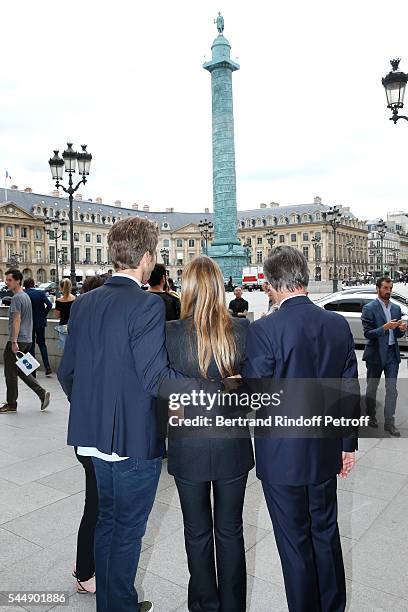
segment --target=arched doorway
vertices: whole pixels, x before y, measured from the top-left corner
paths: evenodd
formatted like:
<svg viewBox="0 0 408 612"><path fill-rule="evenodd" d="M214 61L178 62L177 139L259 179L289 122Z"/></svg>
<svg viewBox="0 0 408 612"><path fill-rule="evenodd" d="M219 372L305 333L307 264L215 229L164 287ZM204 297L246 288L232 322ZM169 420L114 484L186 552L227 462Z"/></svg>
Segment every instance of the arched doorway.
<svg viewBox="0 0 408 612"><path fill-rule="evenodd" d="M46 282L46 271L42 268L41 268L37 270L37 281L38 283L42 283Z"/></svg>
<svg viewBox="0 0 408 612"><path fill-rule="evenodd" d="M28 268L24 268L22 274L23 274L23 278L24 280L28 278L32 278L33 276L32 270Z"/></svg>

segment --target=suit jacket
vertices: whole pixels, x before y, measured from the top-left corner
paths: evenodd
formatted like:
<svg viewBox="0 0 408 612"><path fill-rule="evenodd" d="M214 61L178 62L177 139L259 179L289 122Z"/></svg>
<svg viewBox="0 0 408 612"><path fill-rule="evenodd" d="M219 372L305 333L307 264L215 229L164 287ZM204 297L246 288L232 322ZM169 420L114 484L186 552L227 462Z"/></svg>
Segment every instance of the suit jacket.
<svg viewBox="0 0 408 612"><path fill-rule="evenodd" d="M246 350L247 355L243 375L248 378L296 378L313 379L328 378L337 379L346 378L357 379L358 373L353 338L347 321L339 314L325 310L315 305L305 296L298 296L285 301L277 311L271 316L264 317L251 324L248 332ZM357 438L306 439L300 438L279 439L268 437L257 437L255 441L257 475L260 479L273 484L283 484L297 486L322 482L336 475L340 471L342 464L342 450L351 452L357 448Z"/></svg>
<svg viewBox="0 0 408 612"><path fill-rule="evenodd" d="M52 304L43 290L41 290L32 288L24 290L30 298L32 304L33 322L33 329L43 328L47 326L47 313L52 309Z"/></svg>
<svg viewBox="0 0 408 612"><path fill-rule="evenodd" d="M365 348L363 356L363 360L373 364L384 366L387 359L389 336L389 330L384 330L383 326L387 321L382 307L377 298L363 307L362 316L362 321L365 338L369 340ZM394 330L395 345L397 360L401 362L398 340L405 333L398 329ZM401 308L394 303L390 303L391 313L391 319L401 320Z"/></svg>
<svg viewBox="0 0 408 612"><path fill-rule="evenodd" d="M209 437L199 433L193 437L172 437L170 431L168 449L168 472L174 476L194 481L204 482L226 478L231 478L245 473L254 467L253 449L249 430L241 431L239 436L232 436L230 431L226 432L228 437ZM166 323L166 344L171 366L187 376L197 379L201 378L198 365L196 346L196 335L191 325L191 319L178 320ZM241 371L245 355L245 343L249 322L245 319L232 319L234 333L237 349L237 372ZM222 377L213 359L208 370L208 378L219 382Z"/></svg>
<svg viewBox="0 0 408 612"><path fill-rule="evenodd" d="M77 298L72 306L65 349L58 373L58 378L71 404L68 428L68 445L95 447L107 454L114 452L121 456L149 459L160 456L164 449L163 440L158 437L156 407L153 399L163 378L178 378L178 374L169 369L167 354L165 346L165 310L163 302L158 296L142 290L134 281L125 277L113 276L102 286Z"/></svg>

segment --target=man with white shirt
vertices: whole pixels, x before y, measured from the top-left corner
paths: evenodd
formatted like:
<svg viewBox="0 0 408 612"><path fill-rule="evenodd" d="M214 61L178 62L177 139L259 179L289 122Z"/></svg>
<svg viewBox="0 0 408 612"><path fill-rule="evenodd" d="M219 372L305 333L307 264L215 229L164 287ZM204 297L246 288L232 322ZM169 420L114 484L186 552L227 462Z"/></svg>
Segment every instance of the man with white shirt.
<svg viewBox="0 0 408 612"><path fill-rule="evenodd" d="M139 602L134 583L140 553L141 541L154 500L161 469L164 441L158 437L154 397L162 380L180 377L169 368L165 344L165 308L162 300L153 294L142 290L141 285L147 282L155 265L158 236L158 228L147 219L136 217L117 222L109 232L108 241L110 256L116 272L103 286L79 297L73 305L70 317L67 343L58 373L59 380L70 402L68 444L78 447L78 454L92 456L97 480L99 500L99 515L95 535L95 559L97 612L151 612L155 606L150 602Z"/></svg>

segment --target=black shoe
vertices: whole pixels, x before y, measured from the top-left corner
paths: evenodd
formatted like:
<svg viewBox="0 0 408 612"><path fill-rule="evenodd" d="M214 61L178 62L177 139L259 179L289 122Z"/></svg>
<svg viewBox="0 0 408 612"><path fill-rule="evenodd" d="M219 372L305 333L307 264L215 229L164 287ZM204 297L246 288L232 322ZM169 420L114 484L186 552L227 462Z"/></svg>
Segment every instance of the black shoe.
<svg viewBox="0 0 408 612"><path fill-rule="evenodd" d="M45 372L46 377L47 376L49 376L53 373L52 372L51 368L47 368Z"/></svg>
<svg viewBox="0 0 408 612"><path fill-rule="evenodd" d="M48 406L50 402L50 393L47 391L46 391L43 398L41 400L41 411L45 410Z"/></svg>
<svg viewBox="0 0 408 612"><path fill-rule="evenodd" d="M144 601L139 603L140 608L140 612L153 612L154 608L154 604L148 601Z"/></svg>
<svg viewBox="0 0 408 612"><path fill-rule="evenodd" d="M378 422L376 416L370 416L368 422L368 426L372 427L373 428L378 428Z"/></svg>
<svg viewBox="0 0 408 612"><path fill-rule="evenodd" d="M398 437L401 435L399 430L392 424L389 425L387 424L384 425L384 430L389 432L391 436Z"/></svg>

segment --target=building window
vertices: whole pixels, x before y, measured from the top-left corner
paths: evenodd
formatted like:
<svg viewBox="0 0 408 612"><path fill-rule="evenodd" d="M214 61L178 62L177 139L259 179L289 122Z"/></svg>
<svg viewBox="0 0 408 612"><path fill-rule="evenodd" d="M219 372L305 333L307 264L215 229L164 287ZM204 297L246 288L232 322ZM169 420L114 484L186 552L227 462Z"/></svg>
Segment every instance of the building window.
<svg viewBox="0 0 408 612"><path fill-rule="evenodd" d="M191 248L195 246L195 240L193 239L189 239L188 244L189 248Z"/></svg>
<svg viewBox="0 0 408 612"><path fill-rule="evenodd" d="M303 247L303 254L307 261L309 258L309 247Z"/></svg>
<svg viewBox="0 0 408 612"><path fill-rule="evenodd" d="M262 237L257 237L257 244L260 245L261 245L263 241Z"/></svg>
<svg viewBox="0 0 408 612"><path fill-rule="evenodd" d="M6 229L6 236L8 237L12 237L13 235L13 227L11 226L7 226Z"/></svg>
<svg viewBox="0 0 408 612"><path fill-rule="evenodd" d="M55 263L55 246L49 246L49 263Z"/></svg>
<svg viewBox="0 0 408 612"><path fill-rule="evenodd" d="M74 250L74 261L75 263L79 263L79 259L80 255L79 250L80 252L79 247L75 247Z"/></svg>
<svg viewBox="0 0 408 612"><path fill-rule="evenodd" d="M21 238L27 238L28 236L28 228L26 227L21 227L20 230L20 234Z"/></svg>
<svg viewBox="0 0 408 612"><path fill-rule="evenodd" d="M321 239L321 233L322 232L318 231L314 233L315 238Z"/></svg>
<svg viewBox="0 0 408 612"><path fill-rule="evenodd" d="M74 232L74 241L78 242L79 240L79 234L78 232Z"/></svg>
<svg viewBox="0 0 408 612"><path fill-rule="evenodd" d="M91 234L87 233L85 235L85 241L89 243L91 242Z"/></svg>
<svg viewBox="0 0 408 612"><path fill-rule="evenodd" d="M181 248L179 247L183 247L183 240L181 239L177 239L176 242L176 247Z"/></svg>
<svg viewBox="0 0 408 612"><path fill-rule="evenodd" d="M62 240L65 241L67 240L67 232L66 230L62 230Z"/></svg>
<svg viewBox="0 0 408 612"><path fill-rule="evenodd" d="M97 243L100 244L102 243L102 235L98 234L97 233L96 240L97 238Z"/></svg>
<svg viewBox="0 0 408 612"><path fill-rule="evenodd" d="M303 233L303 241L309 241L309 234L307 233Z"/></svg>
<svg viewBox="0 0 408 612"><path fill-rule="evenodd" d="M164 239L163 242L163 247L169 248L168 247L170 246L170 242L169 239Z"/></svg>
<svg viewBox="0 0 408 612"><path fill-rule="evenodd" d="M251 238L247 238L246 241L246 245L251 246L252 246L252 240Z"/></svg>
<svg viewBox="0 0 408 612"><path fill-rule="evenodd" d="M63 246L61 250L61 257L62 261L64 264L67 263L68 259L68 247Z"/></svg>
<svg viewBox="0 0 408 612"><path fill-rule="evenodd" d="M103 249L99 248L97 250L97 263L100 264L102 263L102 250Z"/></svg>
<svg viewBox="0 0 408 612"><path fill-rule="evenodd" d="M21 256L22 262L27 262L28 260L28 245L26 244L22 244L21 247Z"/></svg>
<svg viewBox="0 0 408 612"><path fill-rule="evenodd" d="M296 242L297 239L297 235L295 234L291 234L291 242Z"/></svg>
<svg viewBox="0 0 408 612"><path fill-rule="evenodd" d="M86 263L89 264L91 263L91 247L90 249L89 247L85 249L86 256L85 254Z"/></svg>
<svg viewBox="0 0 408 612"><path fill-rule="evenodd" d="M189 254L189 258L190 262L195 256L195 253L190 252Z"/></svg>
<svg viewBox="0 0 408 612"><path fill-rule="evenodd" d="M283 235L279 235L279 243L284 243L285 241L285 236Z"/></svg>
<svg viewBox="0 0 408 612"><path fill-rule="evenodd" d="M257 263L262 263L263 259L263 255L262 251L257 251L257 255L256 259Z"/></svg>
<svg viewBox="0 0 408 612"><path fill-rule="evenodd" d="M36 249L36 257L37 263L42 263L42 249Z"/></svg>
<svg viewBox="0 0 408 612"><path fill-rule="evenodd" d="M38 240L42 240L43 236L42 235L42 229L40 228L35 228L35 239Z"/></svg>

